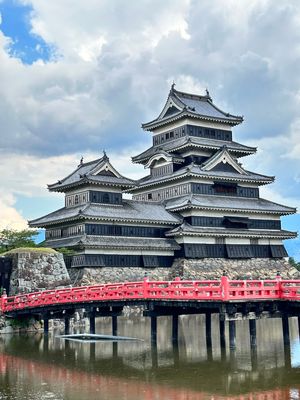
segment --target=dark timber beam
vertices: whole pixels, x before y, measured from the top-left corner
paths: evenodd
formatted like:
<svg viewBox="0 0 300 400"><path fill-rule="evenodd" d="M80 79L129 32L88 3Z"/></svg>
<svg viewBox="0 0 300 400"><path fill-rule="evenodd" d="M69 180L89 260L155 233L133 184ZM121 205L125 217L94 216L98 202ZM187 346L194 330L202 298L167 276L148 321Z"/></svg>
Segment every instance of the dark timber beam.
<svg viewBox="0 0 300 400"><path fill-rule="evenodd" d="M207 348L212 346L212 338L211 333L212 335L211 328L211 314L209 313L206 314L205 323L206 341Z"/></svg>
<svg viewBox="0 0 300 400"><path fill-rule="evenodd" d="M284 314L282 317L282 321L283 337L284 345L286 346L290 346L290 339L289 322L289 318L287 314Z"/></svg>
<svg viewBox="0 0 300 400"><path fill-rule="evenodd" d="M65 320L65 335L68 335L70 332L70 321L69 317L66 317Z"/></svg>
<svg viewBox="0 0 300 400"><path fill-rule="evenodd" d="M118 326L117 316L114 315L110 318L112 318L112 334L113 336L117 336Z"/></svg>
<svg viewBox="0 0 300 400"><path fill-rule="evenodd" d="M156 316L152 316L151 319L151 342L156 345L157 343L157 318Z"/></svg>
<svg viewBox="0 0 300 400"><path fill-rule="evenodd" d="M207 358L208 360L212 360L212 339L211 320L211 313L206 313L205 322L206 343L207 353Z"/></svg>
<svg viewBox="0 0 300 400"><path fill-rule="evenodd" d="M256 328L256 319L249 319L249 328L250 340L250 344L251 348L256 347L257 343Z"/></svg>
<svg viewBox="0 0 300 400"><path fill-rule="evenodd" d="M157 318L156 316L152 316L151 318L150 316L151 322L151 350L152 366L153 368L157 368L158 366L158 361L157 342Z"/></svg>
<svg viewBox="0 0 300 400"><path fill-rule="evenodd" d="M44 317L43 322L44 320L44 334L47 335L48 335L49 331L49 319L48 317Z"/></svg>
<svg viewBox="0 0 300 400"><path fill-rule="evenodd" d="M95 321L95 316L94 314L90 314L89 318L90 324L90 332L91 334L95 334L96 330Z"/></svg>
<svg viewBox="0 0 300 400"><path fill-rule="evenodd" d="M219 314L219 328L220 340L221 358L223 361L226 357L226 348L225 329L225 315L221 314Z"/></svg>
<svg viewBox="0 0 300 400"><path fill-rule="evenodd" d="M176 344L174 345L178 344L178 329L179 319L177 314L174 314L172 317L172 339L173 345Z"/></svg>
<svg viewBox="0 0 300 400"><path fill-rule="evenodd" d="M229 320L229 341L230 349L235 349L236 347L236 321L234 320Z"/></svg>

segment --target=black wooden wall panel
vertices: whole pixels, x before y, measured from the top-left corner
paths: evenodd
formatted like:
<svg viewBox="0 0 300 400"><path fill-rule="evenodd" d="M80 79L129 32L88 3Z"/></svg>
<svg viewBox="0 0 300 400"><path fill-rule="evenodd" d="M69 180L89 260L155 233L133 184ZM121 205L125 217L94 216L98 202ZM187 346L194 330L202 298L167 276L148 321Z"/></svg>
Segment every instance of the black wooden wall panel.
<svg viewBox="0 0 300 400"><path fill-rule="evenodd" d="M122 202L122 194L120 193L109 192L95 191L89 191L89 196L90 202L96 203L113 204L121 204Z"/></svg>

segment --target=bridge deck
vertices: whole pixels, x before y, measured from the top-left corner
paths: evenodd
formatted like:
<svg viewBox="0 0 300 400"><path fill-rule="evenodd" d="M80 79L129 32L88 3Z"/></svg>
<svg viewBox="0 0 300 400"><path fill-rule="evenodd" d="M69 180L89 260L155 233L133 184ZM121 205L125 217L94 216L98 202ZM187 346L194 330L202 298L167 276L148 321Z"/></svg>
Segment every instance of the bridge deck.
<svg viewBox="0 0 300 400"><path fill-rule="evenodd" d="M219 280L193 281L176 279L172 281L150 281L146 278L144 281L106 284L50 290L8 297L3 295L0 302L0 309L3 314L15 313L46 308L73 305L90 305L103 303L125 305L129 302L140 301L154 301L166 303L212 303L253 303L259 301L271 301L300 302L300 280L281 280L279 276L276 280L229 280L225 275Z"/></svg>

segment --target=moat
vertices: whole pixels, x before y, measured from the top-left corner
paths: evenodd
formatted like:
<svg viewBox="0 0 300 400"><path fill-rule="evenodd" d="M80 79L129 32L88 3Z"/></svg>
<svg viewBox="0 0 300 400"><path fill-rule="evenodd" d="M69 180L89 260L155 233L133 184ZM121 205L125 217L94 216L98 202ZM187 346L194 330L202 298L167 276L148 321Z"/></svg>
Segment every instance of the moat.
<svg viewBox="0 0 300 400"><path fill-rule="evenodd" d="M289 348L283 346L281 319L262 319L257 321L257 348L250 348L248 321L236 321L237 333L236 349L231 351L227 344L225 351L221 350L217 318L212 317L212 347L208 350L206 346L204 316L182 316L179 320L179 338L177 344L172 343L172 332L171 317L158 317L158 328L157 347L151 346L150 333L150 318L130 318L120 317L118 324L118 335L136 337L144 340L113 343L109 342L87 343L65 341L57 337L59 331L51 332L48 337L40 333L17 335L2 335L0 341L0 399L7 400L63 399L152 400L168 399L181 400L236 399L251 400L266 399L271 400L300 399L300 346L297 318L290 318L290 332L291 344ZM98 318L96 328L97 333L111 334L111 318ZM228 325L225 334L228 336Z"/></svg>

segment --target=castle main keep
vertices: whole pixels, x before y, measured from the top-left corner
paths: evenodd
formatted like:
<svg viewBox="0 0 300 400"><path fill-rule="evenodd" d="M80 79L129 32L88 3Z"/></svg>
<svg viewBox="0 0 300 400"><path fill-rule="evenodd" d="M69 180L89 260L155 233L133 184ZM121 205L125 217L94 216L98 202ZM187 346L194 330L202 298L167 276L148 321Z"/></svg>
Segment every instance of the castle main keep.
<svg viewBox="0 0 300 400"><path fill-rule="evenodd" d="M144 178L134 181L123 176L116 170L105 153L103 157L87 163L81 162L71 174L53 184L47 185L50 191L65 193L65 207L30 222L30 227L46 228L46 246L57 249L62 247L73 249L75 253L70 263L70 268L78 271L88 269L91 274L107 271L103 281L109 281L114 269L135 271L128 278L137 279L146 271L158 271L157 277L167 277L172 268L188 264L193 266L193 278L200 277L204 268L218 266L218 270L242 266L247 270L254 265L268 265L278 269L287 253L282 240L294 238L297 234L281 229L280 216L295 213L295 209L260 198L260 186L270 184L274 181L273 177L246 170L240 160L256 153L256 148L243 145L233 140L232 128L243 122L243 118L223 111L215 105L208 92L204 95L190 94L178 91L173 84L164 107L156 119L141 126L152 134L152 146L140 154L132 157L132 161L143 165L150 172ZM123 193L132 193L132 199L124 199ZM120 271L120 280L125 278Z"/></svg>

